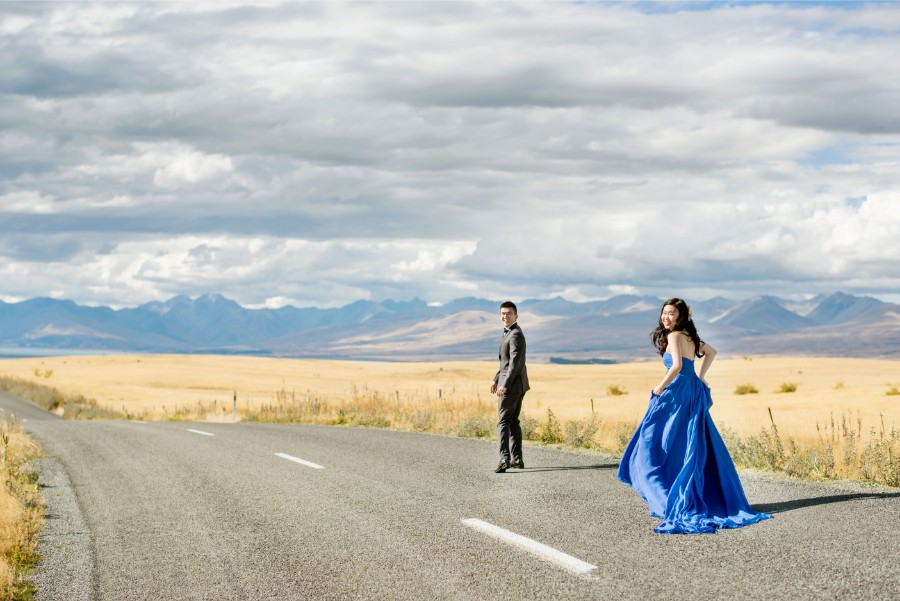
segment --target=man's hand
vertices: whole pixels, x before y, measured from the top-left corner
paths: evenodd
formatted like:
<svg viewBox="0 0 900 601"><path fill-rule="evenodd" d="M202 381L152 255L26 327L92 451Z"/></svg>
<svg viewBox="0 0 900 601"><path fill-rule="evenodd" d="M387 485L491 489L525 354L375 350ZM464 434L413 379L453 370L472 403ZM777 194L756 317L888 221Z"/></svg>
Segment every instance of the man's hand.
<svg viewBox="0 0 900 601"><path fill-rule="evenodd" d="M495 394L497 391L497 384L496 382L492 382L490 389L491 394Z"/></svg>
<svg viewBox="0 0 900 601"><path fill-rule="evenodd" d="M501 396L505 395L507 390L506 387L500 387L496 389L496 392L497 396Z"/></svg>

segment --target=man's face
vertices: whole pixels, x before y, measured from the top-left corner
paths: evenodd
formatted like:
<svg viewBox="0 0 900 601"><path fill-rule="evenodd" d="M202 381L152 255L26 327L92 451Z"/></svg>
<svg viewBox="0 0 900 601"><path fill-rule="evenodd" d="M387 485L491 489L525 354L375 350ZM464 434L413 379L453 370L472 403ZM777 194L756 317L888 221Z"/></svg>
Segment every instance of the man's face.
<svg viewBox="0 0 900 601"><path fill-rule="evenodd" d="M513 309L504 307L500 309L500 318L505 327L508 327L515 323L517 319L517 313Z"/></svg>

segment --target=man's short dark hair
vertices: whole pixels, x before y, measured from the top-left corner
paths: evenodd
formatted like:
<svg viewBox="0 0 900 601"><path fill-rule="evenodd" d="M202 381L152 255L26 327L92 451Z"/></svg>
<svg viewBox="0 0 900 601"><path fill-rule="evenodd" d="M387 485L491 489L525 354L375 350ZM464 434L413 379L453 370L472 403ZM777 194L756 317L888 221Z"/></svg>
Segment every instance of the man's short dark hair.
<svg viewBox="0 0 900 601"><path fill-rule="evenodd" d="M515 304L511 301L505 301L500 305L500 309L508 308L513 310L515 314L518 314L517 308Z"/></svg>

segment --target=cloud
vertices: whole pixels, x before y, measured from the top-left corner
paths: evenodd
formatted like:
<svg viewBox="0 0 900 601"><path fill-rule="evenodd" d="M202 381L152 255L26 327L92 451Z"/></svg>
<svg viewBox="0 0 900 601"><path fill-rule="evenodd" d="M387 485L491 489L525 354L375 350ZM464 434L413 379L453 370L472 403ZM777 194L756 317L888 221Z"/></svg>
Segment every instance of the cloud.
<svg viewBox="0 0 900 601"><path fill-rule="evenodd" d="M900 76L894 57L900 49L900 9L881 2L853 9L834 4L457 3L321 4L160 3L12 5L0 18L0 187L0 251L5 299L57 294L83 302L128 305L180 294L219 292L250 306L338 305L362 298L420 298L441 303L462 295L518 298L559 294L582 301L622 292L670 295L684 289L707 295L800 294L834 291L894 294L900 281L897 213Z"/></svg>

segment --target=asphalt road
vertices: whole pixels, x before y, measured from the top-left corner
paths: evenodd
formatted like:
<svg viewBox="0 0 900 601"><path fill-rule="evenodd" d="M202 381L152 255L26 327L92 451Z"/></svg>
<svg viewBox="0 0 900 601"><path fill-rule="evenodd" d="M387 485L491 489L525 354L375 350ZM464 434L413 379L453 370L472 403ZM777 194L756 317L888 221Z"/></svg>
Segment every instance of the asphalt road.
<svg viewBox="0 0 900 601"><path fill-rule="evenodd" d="M526 447L526 470L494 475L495 445L486 441L377 430L250 423L231 424L107 421L66 422L8 394L0 394L0 410L16 415L44 447L47 457L39 463L50 514L40 543L45 559L37 576L38 601L131 600L458 599L462 600L553 599L896 599L900 593L900 491L803 483L743 473L747 496L758 509L776 514L774 520L712 535L658 535L641 499L615 479L616 462L594 455Z"/></svg>

